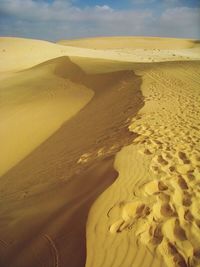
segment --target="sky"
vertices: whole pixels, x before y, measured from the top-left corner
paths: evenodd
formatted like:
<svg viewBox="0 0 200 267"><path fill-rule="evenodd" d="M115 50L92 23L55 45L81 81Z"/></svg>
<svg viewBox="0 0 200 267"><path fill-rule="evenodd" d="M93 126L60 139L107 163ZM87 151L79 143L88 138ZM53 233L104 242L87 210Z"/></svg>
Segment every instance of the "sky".
<svg viewBox="0 0 200 267"><path fill-rule="evenodd" d="M0 0L0 36L12 36L46 40L55 41L62 39L70 39L95 36L123 36L127 35L140 36L157 36L166 37L189 38L200 39L200 0L107 0L37 0Z"/></svg>

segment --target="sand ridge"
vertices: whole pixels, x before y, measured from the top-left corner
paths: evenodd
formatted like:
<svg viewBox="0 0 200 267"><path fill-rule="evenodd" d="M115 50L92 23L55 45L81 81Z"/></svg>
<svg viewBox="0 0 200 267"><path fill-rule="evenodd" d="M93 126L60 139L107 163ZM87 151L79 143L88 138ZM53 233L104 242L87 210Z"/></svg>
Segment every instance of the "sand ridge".
<svg viewBox="0 0 200 267"><path fill-rule="evenodd" d="M95 60L89 63L93 70L92 74L87 73L71 61L64 57L44 63L29 70L33 73L39 69L44 68L45 72L41 76L46 75L46 66L50 72L55 72L64 79L70 79L77 87L81 84L94 92L94 96L77 114L67 121L52 135L20 162L1 177L0 187L2 208L1 209L0 234L2 241L8 243L6 247L0 246L0 266L31 267L58 264L65 267L66 262L72 266L84 266L86 254L85 233L86 222L90 207L98 195L104 191L114 180L118 176L113 167L114 155L125 145L130 144L137 135L128 131L128 123L127 118L134 115L143 104L143 98L140 91L141 78L128 67L116 70L116 63L104 60L104 72L98 68L102 63Z"/></svg>
<svg viewBox="0 0 200 267"><path fill-rule="evenodd" d="M153 66L148 70L135 72L143 76L142 90L145 97L145 105L131 123L129 129L140 136L134 140L133 144L123 149L118 154L115 162L115 166L119 173L118 180L96 201L91 210L87 228L88 244L88 257L87 266L112 266L119 266L119 261L122 266L164 266L162 259L164 259L166 266L200 266L199 250L200 249L199 210L200 199L199 194L200 157L199 120L200 110L198 104L200 100L199 83L199 63L166 63ZM92 256L90 249L94 241L92 231L93 227L98 230L96 234L100 243ZM137 256L131 253L140 248ZM121 243L129 244L121 250Z"/></svg>

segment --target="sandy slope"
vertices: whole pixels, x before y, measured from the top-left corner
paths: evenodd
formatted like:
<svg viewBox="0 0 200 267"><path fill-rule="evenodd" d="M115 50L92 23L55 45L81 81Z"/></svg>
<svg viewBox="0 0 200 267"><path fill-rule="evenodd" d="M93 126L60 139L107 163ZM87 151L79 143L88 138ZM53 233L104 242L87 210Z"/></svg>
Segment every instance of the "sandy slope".
<svg viewBox="0 0 200 267"><path fill-rule="evenodd" d="M107 38L77 41L71 43L82 47L73 47L33 40L10 38L0 38L0 56L1 104L1 143L5 157L1 159L3 172L9 170L1 177L0 186L0 267L78 266L96 267L103 266L107 267L194 266L199 266L200 250L199 184L200 174L199 111L200 92L199 43L192 40L181 40L154 38L129 38L110 38L108 47ZM87 242L87 261L86 258L86 240Z"/></svg>
<svg viewBox="0 0 200 267"><path fill-rule="evenodd" d="M77 85L81 84L94 92L94 97L79 113L66 123L53 135L27 157L3 176L0 183L2 202L0 229L0 234L2 242L0 263L4 266L44 266L66 266L66 262L71 266L85 266L85 226L90 207L96 198L116 177L117 173L113 168L113 156L125 145L130 143L136 135L129 132L127 118L133 116L142 105L142 96L139 90L141 81L140 77L134 75L133 71L126 70L96 74L87 74L67 58L63 58L50 61L31 70L32 71L48 66L48 70L56 64L56 70L64 79L68 79ZM104 60L104 72L111 70L115 63ZM98 69L98 65L95 61L89 63L94 69Z"/></svg>
<svg viewBox="0 0 200 267"><path fill-rule="evenodd" d="M87 228L88 250L88 257L86 266L164 266L163 257L167 266L200 266L199 254L200 250L200 221L199 212L200 196L199 192L200 166L200 141L199 137L200 125L199 119L200 111L199 107L200 95L199 87L200 83L200 73L199 62L171 63L153 64L146 70L141 67L135 72L143 77L142 91L145 97L145 105L133 120L129 129L141 135L134 140L133 144L124 148L118 153L115 163L115 167L119 173L117 181L96 201L91 210Z"/></svg>
<svg viewBox="0 0 200 267"><path fill-rule="evenodd" d="M1 153L5 156L0 158L0 176L25 157L58 129L64 122L73 116L90 101L93 95L93 91L89 89L84 85L75 83L70 79L66 79L61 75L62 71L58 70L58 66L70 72L70 62L67 61L62 64L62 58L55 60L52 64L48 63L44 64L28 70L19 72L1 81L1 87L0 91L1 95L0 104L0 141ZM74 76L80 68L74 68Z"/></svg>

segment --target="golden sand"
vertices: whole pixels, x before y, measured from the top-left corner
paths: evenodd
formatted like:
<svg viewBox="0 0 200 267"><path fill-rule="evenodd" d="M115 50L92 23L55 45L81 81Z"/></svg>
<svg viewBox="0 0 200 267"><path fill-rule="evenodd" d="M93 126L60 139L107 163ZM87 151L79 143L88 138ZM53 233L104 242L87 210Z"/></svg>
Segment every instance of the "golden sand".
<svg viewBox="0 0 200 267"><path fill-rule="evenodd" d="M148 266L164 266L163 258L166 266L200 266L199 256L200 246L199 212L200 196L199 192L200 164L200 144L199 133L200 127L199 118L200 114L199 67L199 62L169 63L151 65L148 70L135 70L137 74L143 77L142 91L145 98L145 104L136 117L132 119L129 130L139 134L132 144L122 149L116 156L115 167L119 173L117 181L96 201L91 210L87 228L88 244L88 257L87 266L120 266ZM98 237L98 246L94 246L97 235ZM96 236L91 234L96 228ZM108 228L112 236L107 234ZM95 247L92 252L89 247ZM107 210L111 210L108 217ZM111 253L106 254L107 250Z"/></svg>
<svg viewBox="0 0 200 267"><path fill-rule="evenodd" d="M0 267L64 266L109 267L161 267L193 267L200 266L200 175L200 90L200 57L198 41L165 38L119 37L63 41L56 44L42 41L12 38L0 38L0 55L2 59L0 65L1 94L0 105L0 145L1 149L0 168L1 179L0 186Z"/></svg>
<svg viewBox="0 0 200 267"><path fill-rule="evenodd" d="M177 49L181 49L192 48L195 46L199 46L198 39L196 43L194 42L197 40L189 39L164 38L156 37L144 37L136 36L138 37L130 36L124 36L116 37L118 36L114 37L106 37L86 38L70 40L62 40L58 41L58 44L69 46L97 49L99 50L106 49L112 50L115 49L160 49L164 50L173 49L171 50Z"/></svg>
<svg viewBox="0 0 200 267"><path fill-rule="evenodd" d="M89 102L93 95L93 91L83 85L75 83L62 77L60 70L56 71L57 68L70 69L70 63L66 60L62 62L59 58L52 62L48 62L44 65L41 65L28 70L16 73L1 82L0 127L0 141L1 153L5 156L0 158L0 176L15 165L50 136L67 120L73 116L83 107Z"/></svg>
<svg viewBox="0 0 200 267"><path fill-rule="evenodd" d="M54 58L64 56L70 56L82 58L102 59L113 60L123 62L150 62L173 61L200 60L200 46L199 42L194 40L174 39L167 39L158 38L151 40L153 38L145 38L133 41L132 39L127 39L124 45L124 40L116 44L115 37L112 41L106 38L101 46L101 49L96 50L92 43L97 43L92 38L90 48L82 47L79 40L79 47L52 43L45 41L26 39L18 38L0 37L0 56L1 54L0 71L2 74L29 68L33 66ZM113 49L108 48L108 43L114 47ZM126 44L132 42L134 43L130 47ZM133 45L138 42L137 46Z"/></svg>

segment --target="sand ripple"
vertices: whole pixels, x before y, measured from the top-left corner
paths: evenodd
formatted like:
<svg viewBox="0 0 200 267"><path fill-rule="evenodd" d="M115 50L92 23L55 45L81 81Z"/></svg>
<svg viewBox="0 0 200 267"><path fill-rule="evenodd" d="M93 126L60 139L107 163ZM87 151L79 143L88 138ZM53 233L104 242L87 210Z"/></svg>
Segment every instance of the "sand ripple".
<svg viewBox="0 0 200 267"><path fill-rule="evenodd" d="M118 180L113 187L113 192L119 192L118 202L116 197L109 213L108 227L111 237L105 239L109 244L104 243L106 248L110 247L116 253L116 245L120 240L129 239L134 243L127 247L127 252L137 249L139 256L135 258L129 254L128 258L132 260L132 265L127 265L128 259L124 258L122 266L163 266L164 263L150 261L151 257L163 258L166 265L170 267L175 266L200 266L200 180L200 139L199 135L200 127L199 117L200 113L200 93L199 89L200 81L199 69L196 63L177 63L177 65L170 63L161 66L138 72L143 75L143 83L142 90L145 96L146 105L132 121L129 129L139 135L130 146L126 147L119 153L115 163L119 174ZM111 196L112 188L101 197L107 200ZM145 262L143 251L145 246L149 250L145 254L150 262ZM109 266L107 257L103 263L94 266ZM123 258L124 252L120 250L118 261ZM112 266L119 266L116 260Z"/></svg>

